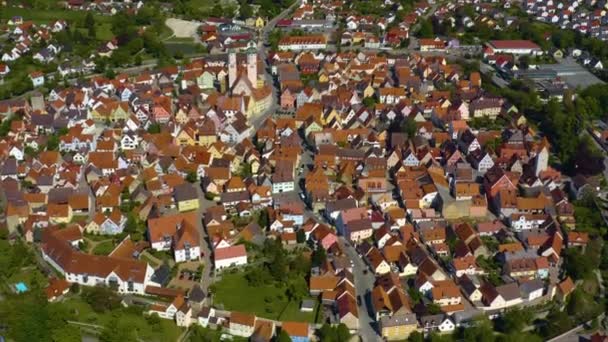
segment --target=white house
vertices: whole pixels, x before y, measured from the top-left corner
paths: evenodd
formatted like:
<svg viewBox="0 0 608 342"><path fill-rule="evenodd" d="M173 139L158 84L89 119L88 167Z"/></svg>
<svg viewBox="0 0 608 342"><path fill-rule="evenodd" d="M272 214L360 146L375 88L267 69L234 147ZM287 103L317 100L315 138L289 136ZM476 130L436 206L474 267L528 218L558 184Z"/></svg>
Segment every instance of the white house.
<svg viewBox="0 0 608 342"><path fill-rule="evenodd" d="M96 256L80 252L72 247L69 242L63 240L52 232L43 233L42 245L42 255L45 260L64 276L68 282L75 283L86 286L104 285L114 289L120 293L129 293L144 294L146 285L157 285L150 280L154 271L147 263L137 260L104 256Z"/></svg>
<svg viewBox="0 0 608 342"><path fill-rule="evenodd" d="M539 228L544 221L546 220L546 216L542 214L513 214L510 216L511 226L512 230L518 232L523 230L527 230Z"/></svg>
<svg viewBox="0 0 608 342"><path fill-rule="evenodd" d="M247 260L247 253L244 245L237 245L221 248L216 248L214 251L214 260L215 268L218 270L229 267L235 266L246 265L248 261Z"/></svg>
<svg viewBox="0 0 608 342"><path fill-rule="evenodd" d="M44 85L45 81L44 73L37 71L35 72L30 73L29 77L33 85L33 87L38 87Z"/></svg>

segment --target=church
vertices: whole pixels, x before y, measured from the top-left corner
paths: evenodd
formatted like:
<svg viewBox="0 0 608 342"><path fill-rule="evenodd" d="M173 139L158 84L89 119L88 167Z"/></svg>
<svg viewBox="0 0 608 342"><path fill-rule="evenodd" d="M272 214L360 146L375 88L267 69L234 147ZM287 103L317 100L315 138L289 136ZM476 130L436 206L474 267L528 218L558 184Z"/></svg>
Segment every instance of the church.
<svg viewBox="0 0 608 342"><path fill-rule="evenodd" d="M264 80L258 78L258 57L255 43L251 42L246 51L246 63L243 65L238 65L236 52L229 50L228 57L228 81L229 91L232 96L240 95L244 98L247 117L261 113L271 107L272 103L272 90L271 85L265 84Z"/></svg>

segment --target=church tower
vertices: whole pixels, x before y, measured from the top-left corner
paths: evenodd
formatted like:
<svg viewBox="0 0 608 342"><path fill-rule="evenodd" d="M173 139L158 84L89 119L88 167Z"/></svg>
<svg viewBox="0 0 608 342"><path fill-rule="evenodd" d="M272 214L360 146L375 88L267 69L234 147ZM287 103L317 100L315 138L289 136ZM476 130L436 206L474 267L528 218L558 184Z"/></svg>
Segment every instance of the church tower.
<svg viewBox="0 0 608 342"><path fill-rule="evenodd" d="M247 51L247 76L253 88L257 88L257 50L254 48L249 48Z"/></svg>
<svg viewBox="0 0 608 342"><path fill-rule="evenodd" d="M228 54L228 81L229 89L232 88L237 77L237 58L236 54L234 50L230 50Z"/></svg>

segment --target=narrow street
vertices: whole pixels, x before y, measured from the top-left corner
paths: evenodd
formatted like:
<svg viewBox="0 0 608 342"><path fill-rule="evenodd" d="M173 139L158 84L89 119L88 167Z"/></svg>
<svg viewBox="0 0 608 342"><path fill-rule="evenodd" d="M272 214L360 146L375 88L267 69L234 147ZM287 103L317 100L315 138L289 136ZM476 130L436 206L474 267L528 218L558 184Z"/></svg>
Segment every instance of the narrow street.
<svg viewBox="0 0 608 342"><path fill-rule="evenodd" d="M199 207L197 211L198 221L198 228L200 235L200 244L202 257L202 261L204 265L204 269L200 281L201 288L205 294L208 294L208 288L211 284L213 279L212 278L211 273L213 266L211 258L211 248L210 244L211 242L203 225L203 220L206 209L216 204L206 199L201 187L200 181L195 184L199 200Z"/></svg>

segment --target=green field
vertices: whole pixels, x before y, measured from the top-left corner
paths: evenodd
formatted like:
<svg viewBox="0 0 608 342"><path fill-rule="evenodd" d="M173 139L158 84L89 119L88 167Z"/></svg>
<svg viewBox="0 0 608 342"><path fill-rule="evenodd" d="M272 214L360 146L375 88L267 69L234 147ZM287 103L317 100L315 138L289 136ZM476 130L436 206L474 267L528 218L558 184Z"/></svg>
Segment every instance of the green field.
<svg viewBox="0 0 608 342"><path fill-rule="evenodd" d="M77 11L61 9L50 9L46 10L38 9L27 9L15 7L5 7L0 12L0 19L4 19L7 20L15 16L22 16L25 21L31 20L37 23L48 23L57 20L62 19L70 22L83 20L87 12L83 11ZM94 15L96 22L101 23L101 22L108 23L112 20L110 16Z"/></svg>
<svg viewBox="0 0 608 342"><path fill-rule="evenodd" d="M94 247L92 253L96 255L107 255L111 253L116 246L116 244L111 240L107 241L105 241L101 242Z"/></svg>
<svg viewBox="0 0 608 342"><path fill-rule="evenodd" d="M314 322L318 311L318 304L313 313L304 313L299 310L300 302L289 302L284 294L285 290L271 285L256 287L250 286L242 273L230 274L226 273L222 275L222 280L215 284L216 292L214 295L214 303L219 304L223 304L225 310L237 311L254 313L258 316L275 320L290 321L297 321ZM272 299L269 303L265 301L267 298ZM279 298L279 294L282 294L282 298ZM248 294L246 295L239 295L237 294Z"/></svg>
<svg viewBox="0 0 608 342"><path fill-rule="evenodd" d="M115 325L117 317L121 320L121 325L127 326L136 331L139 338L144 341L176 341L182 332L181 328L177 327L173 321L161 319L159 324L152 324L147 320L146 316L138 313L121 310L117 314L116 309L110 312L100 313L96 313L89 304L76 297L70 297L62 303L70 311L76 313L79 322L98 325L106 327Z"/></svg>

